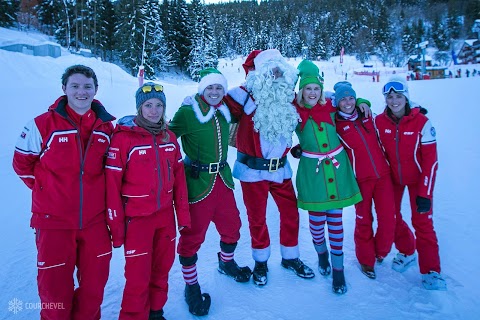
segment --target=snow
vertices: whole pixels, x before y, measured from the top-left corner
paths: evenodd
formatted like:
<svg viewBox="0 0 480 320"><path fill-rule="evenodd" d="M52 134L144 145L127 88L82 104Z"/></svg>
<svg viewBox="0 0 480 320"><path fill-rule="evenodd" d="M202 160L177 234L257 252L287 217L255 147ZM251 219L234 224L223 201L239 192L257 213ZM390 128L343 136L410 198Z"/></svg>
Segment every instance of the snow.
<svg viewBox="0 0 480 320"><path fill-rule="evenodd" d="M345 295L337 296L331 292L331 278L321 277L316 269L317 258L309 234L307 212L300 210L300 246L301 258L316 271L316 278L309 280L301 279L280 266L279 229L279 216L274 202L270 199L268 205L268 223L271 235L272 253L269 263L269 282L264 288L255 287L252 283L240 284L217 272L217 253L219 249L219 237L213 225L209 229L206 240L199 252L198 271L201 288L212 296L212 306L206 319L252 320L333 319L477 319L480 307L477 301L480 293L479 267L480 215L477 198L480 163L480 150L477 143L478 123L472 115L461 113L468 106L476 108L480 99L480 77L418 81L409 82L411 98L426 108L438 134L439 166L435 191L434 221L439 241L442 271L448 286L447 292L428 291L422 288L418 265L401 274L390 269L395 247L382 265L376 265L377 280L370 280L361 273L354 251L353 234L355 217L353 207L344 210L345 246L345 269L348 291ZM43 112L61 93L60 77L66 67L78 63L88 65L96 71L100 85L97 97L116 118L135 112L134 92L138 86L137 79L127 74L115 65L76 55L66 54L58 58L37 57L0 50L0 82L2 95L1 102L5 117L0 129L1 142L0 155L0 184L3 218L0 228L0 319L33 319L39 317L38 298L36 286L36 252L33 230L29 227L31 198L31 192L14 173L11 165L14 147L18 136L27 121ZM371 100L375 113L379 113L384 109L383 97L380 92L387 73L393 73L393 68L382 68L380 62L367 61L381 72L380 83L373 83L371 77L353 76L353 70L364 65L347 55L341 67L337 57L316 64L325 72L326 89L331 90L336 82L344 79L342 72L346 72L358 95ZM117 319L119 311L124 283L123 273L124 261L122 249L114 249L110 273L102 308L103 319ZM177 258L171 271L169 299L164 309L166 319L198 319L190 315L183 297L184 283ZM164 85L167 98L167 117L172 118L185 96L196 93L197 83L167 73L159 82ZM243 224L239 243L235 257L239 264L253 266L245 207L242 200L240 185L237 180L235 193ZM245 79L241 64L245 57L232 60L221 60L218 69L226 75L230 86L237 86ZM11 38L14 31L0 28L0 43ZM16 32L15 38L34 41L39 35ZM228 161L233 165L236 149L230 148ZM407 196L402 206L404 215L409 219ZM297 169L298 161L290 157L293 169ZM295 67L301 59L289 59ZM452 66L452 70L462 68L464 74L466 66ZM405 70L395 69L397 74L404 74ZM467 69L480 69L478 64Z"/></svg>

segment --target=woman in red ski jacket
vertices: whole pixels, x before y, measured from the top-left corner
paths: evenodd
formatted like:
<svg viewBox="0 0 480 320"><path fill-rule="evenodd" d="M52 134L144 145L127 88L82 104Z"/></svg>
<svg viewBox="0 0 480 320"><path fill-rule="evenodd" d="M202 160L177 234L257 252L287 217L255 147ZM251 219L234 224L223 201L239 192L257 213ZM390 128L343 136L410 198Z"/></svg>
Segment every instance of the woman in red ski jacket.
<svg viewBox="0 0 480 320"><path fill-rule="evenodd" d="M375 280L376 276L374 269L375 259L380 262L389 254L394 239L395 221L395 211L392 180L390 174L390 167L386 160L382 149L379 143L375 129L372 116L366 117L356 105L363 102L371 104L363 99L356 100L356 93L349 82L341 81L334 86L337 109L336 118L336 129L342 143L346 150L354 171L362 196L363 200L355 205L356 217L354 236L356 255L361 267L362 273ZM372 207L373 202L375 206L375 210L377 218L377 230L374 234Z"/></svg>
<svg viewBox="0 0 480 320"><path fill-rule="evenodd" d="M106 167L108 222L112 235L113 247L119 247L124 244L126 285L124 289L120 319L163 319L163 308L167 300L168 284L168 274L174 262L176 230L175 225L175 212L179 229L190 226L186 181L181 153L175 135L165 127L165 109L166 101L162 86L154 83L146 83L136 91L137 116L128 116L119 120L113 135L107 159Z"/></svg>
<svg viewBox="0 0 480 320"><path fill-rule="evenodd" d="M392 168L396 213L395 245L399 252L394 259L392 268L399 272L403 272L416 260L415 249L417 249L422 283L426 289L435 290L446 290L446 283L440 274L441 270L437 237L433 224L433 192L438 164L437 155L436 132L429 119L425 116L426 110L422 108L412 108L407 83L403 78L393 77L387 82L383 88L386 104L385 111L376 117L375 121L380 141L384 148L388 160ZM410 201L412 225L415 230L415 237L403 218L400 209L405 188L407 187Z"/></svg>

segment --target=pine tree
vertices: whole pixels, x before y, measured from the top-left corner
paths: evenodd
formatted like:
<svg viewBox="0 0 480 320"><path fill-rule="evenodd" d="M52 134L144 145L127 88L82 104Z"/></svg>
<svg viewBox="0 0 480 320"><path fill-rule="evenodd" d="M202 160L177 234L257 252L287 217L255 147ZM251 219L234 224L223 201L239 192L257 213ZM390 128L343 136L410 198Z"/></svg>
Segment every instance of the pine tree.
<svg viewBox="0 0 480 320"><path fill-rule="evenodd" d="M2 0L4 1L0 1L0 27L4 27L8 28L13 26L16 20L16 13L18 9L19 5L19 1L13 0Z"/></svg>
<svg viewBox="0 0 480 320"><path fill-rule="evenodd" d="M176 65L183 71L186 71L188 67L188 60L192 45L191 34L191 27L189 17L188 8L185 0L175 0L170 4L171 11L170 20L171 24L169 27L171 36L173 40L171 44L173 44L176 52L178 52L178 57L174 56Z"/></svg>
<svg viewBox="0 0 480 320"><path fill-rule="evenodd" d="M99 25L97 38L97 42L99 53L103 60L113 61L113 53L115 49L116 45L115 35L114 37L117 21L117 16L115 15L115 11L114 6L111 0L101 0L98 12L99 21Z"/></svg>
<svg viewBox="0 0 480 320"><path fill-rule="evenodd" d="M135 76L137 73L142 61L142 50L145 26L141 11L144 1L119 0L116 4L117 5L118 25L115 34L116 39L118 40L117 49L119 53L120 60L126 69L131 75Z"/></svg>
<svg viewBox="0 0 480 320"><path fill-rule="evenodd" d="M199 71L207 67L217 67L218 63L218 58L216 52L216 44L207 14L204 5L200 4L200 0L193 0L190 7L190 20L194 22L192 32L192 45L188 60L188 65L187 69L193 80L199 80Z"/></svg>

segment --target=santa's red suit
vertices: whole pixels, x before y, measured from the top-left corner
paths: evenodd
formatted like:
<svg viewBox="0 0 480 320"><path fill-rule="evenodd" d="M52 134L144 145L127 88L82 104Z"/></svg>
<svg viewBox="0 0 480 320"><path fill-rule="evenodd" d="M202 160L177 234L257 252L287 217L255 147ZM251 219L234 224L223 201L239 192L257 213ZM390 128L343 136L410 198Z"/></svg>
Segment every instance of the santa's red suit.
<svg viewBox="0 0 480 320"><path fill-rule="evenodd" d="M244 87L237 87L230 90L225 98L227 104L234 118L238 119L239 123L237 137L238 156L233 169L233 176L241 181L244 202L247 210L254 260L261 262L267 261L270 255L270 241L268 229L266 222L266 209L269 191L278 207L280 215L280 239L282 259L294 259L299 257L298 241L299 219L296 196L291 179L292 171L286 156L290 148L285 138L280 138L278 144L273 144L265 140L254 128L253 118L257 107L252 97Z"/></svg>

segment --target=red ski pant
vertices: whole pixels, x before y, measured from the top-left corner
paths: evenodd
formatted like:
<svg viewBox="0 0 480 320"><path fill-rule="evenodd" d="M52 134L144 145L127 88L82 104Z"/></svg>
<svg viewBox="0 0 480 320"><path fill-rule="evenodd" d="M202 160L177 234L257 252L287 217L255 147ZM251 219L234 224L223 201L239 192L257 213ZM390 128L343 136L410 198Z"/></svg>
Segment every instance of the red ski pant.
<svg viewBox="0 0 480 320"><path fill-rule="evenodd" d="M432 209L426 213L417 213L416 208L417 186L414 184L406 186L394 184L394 191L396 211L395 246L402 253L409 255L413 254L416 246L418 254L418 258L421 274L425 274L431 271L435 271L441 273L438 242L435 230L433 224L433 198L432 201ZM415 231L415 237L407 224L403 219L400 209L403 196L406 187L408 188L411 210L412 225Z"/></svg>
<svg viewBox="0 0 480 320"><path fill-rule="evenodd" d="M127 223L124 249L125 253L125 276L126 280L119 319L148 319L150 310L161 310L167 302L168 284L168 275L175 258L176 231L173 207L169 207L167 212L158 211L148 216L127 218Z"/></svg>
<svg viewBox="0 0 480 320"><path fill-rule="evenodd" d="M37 278L39 295L42 305L46 307L39 312L42 320L69 320L100 319L101 314L100 309L103 300L104 288L108 279L110 262L112 254L110 237L105 221L79 230L51 229L36 229L37 262L38 272ZM73 275L77 266L77 273L78 287L74 289L74 282Z"/></svg>
<svg viewBox="0 0 480 320"><path fill-rule="evenodd" d="M241 182L243 197L248 217L252 248L255 249L263 249L270 246L270 239L266 219L266 214L268 195L270 192L278 208L280 215L280 244L286 247L294 247L298 245L299 223L299 215L297 205L297 200L291 179L288 179L281 183L277 183L268 181L250 182Z"/></svg>
<svg viewBox="0 0 480 320"><path fill-rule="evenodd" d="M237 242L240 238L240 229L241 225L240 214L237 208L234 196L233 190L226 187L221 178L217 177L213 188L210 194L204 199L196 203L190 204L191 228L184 228L180 233L179 244L177 250L178 254L184 257L192 257L197 253L205 239L205 236L209 226L210 222L214 223L220 236L220 240L227 244L232 244Z"/></svg>
<svg viewBox="0 0 480 320"><path fill-rule="evenodd" d="M390 251L394 240L395 230L395 207L393 185L390 174L386 174L378 179L370 179L358 183L363 200L355 205L356 211L356 220L354 236L356 255L359 263L373 267L377 256L382 257L386 257ZM372 205L374 203L377 220L377 229L374 235L373 224L374 218L372 212Z"/></svg>

